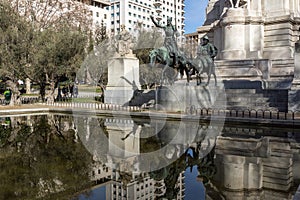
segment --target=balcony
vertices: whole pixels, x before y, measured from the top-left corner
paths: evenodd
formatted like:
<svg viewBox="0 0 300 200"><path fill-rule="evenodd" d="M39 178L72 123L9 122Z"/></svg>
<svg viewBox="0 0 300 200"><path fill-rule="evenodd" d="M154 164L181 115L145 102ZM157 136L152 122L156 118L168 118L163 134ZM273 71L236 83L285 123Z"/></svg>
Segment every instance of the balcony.
<svg viewBox="0 0 300 200"><path fill-rule="evenodd" d="M163 18L159 15L155 16L155 17L157 21L161 21L162 19Z"/></svg>
<svg viewBox="0 0 300 200"><path fill-rule="evenodd" d="M162 9L161 8L156 8L155 10L157 14L158 12L158 14L162 12Z"/></svg>
<svg viewBox="0 0 300 200"><path fill-rule="evenodd" d="M154 0L156 1L152 4L155 6L161 6L162 4L162 0Z"/></svg>

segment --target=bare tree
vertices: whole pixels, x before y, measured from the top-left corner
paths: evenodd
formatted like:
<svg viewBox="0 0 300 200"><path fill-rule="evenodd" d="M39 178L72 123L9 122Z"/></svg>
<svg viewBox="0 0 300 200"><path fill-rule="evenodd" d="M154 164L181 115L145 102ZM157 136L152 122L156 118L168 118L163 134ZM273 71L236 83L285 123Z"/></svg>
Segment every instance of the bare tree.
<svg viewBox="0 0 300 200"><path fill-rule="evenodd" d="M59 24L68 24L73 27L79 27L82 29L90 29L92 22L92 16L88 8L87 4L88 1L81 2L72 0L13 0L9 1L13 10L26 18L26 20L32 24L36 30L42 30L46 29L50 27L56 27L61 25Z"/></svg>

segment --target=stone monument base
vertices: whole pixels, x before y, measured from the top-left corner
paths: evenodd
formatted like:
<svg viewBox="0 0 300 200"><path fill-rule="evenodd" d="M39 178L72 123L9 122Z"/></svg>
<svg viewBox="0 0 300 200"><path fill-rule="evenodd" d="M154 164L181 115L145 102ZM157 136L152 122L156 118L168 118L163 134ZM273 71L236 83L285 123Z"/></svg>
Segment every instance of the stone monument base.
<svg viewBox="0 0 300 200"><path fill-rule="evenodd" d="M118 56L111 59L108 63L108 82L106 90L104 92L104 103L109 103L113 104L122 105L128 102L132 98L134 90L140 88L139 77L139 60L132 54L124 56Z"/></svg>
<svg viewBox="0 0 300 200"><path fill-rule="evenodd" d="M165 86L158 88L157 99L158 109L166 110L176 112L182 112L192 108L196 109L201 108L213 108L226 109L226 94L223 86L214 86L214 83L211 83L211 85L205 86L192 86L180 85L175 83L174 85L170 86Z"/></svg>
<svg viewBox="0 0 300 200"><path fill-rule="evenodd" d="M104 102L107 103L111 104L122 105L129 101L132 97L133 96L133 92L132 87L107 87L107 88L104 93Z"/></svg>

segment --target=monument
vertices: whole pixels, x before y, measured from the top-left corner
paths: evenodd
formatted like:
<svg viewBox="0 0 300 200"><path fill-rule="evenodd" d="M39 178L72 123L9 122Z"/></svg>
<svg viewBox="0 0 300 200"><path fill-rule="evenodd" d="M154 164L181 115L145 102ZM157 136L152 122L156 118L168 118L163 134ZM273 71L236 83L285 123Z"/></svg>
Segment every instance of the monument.
<svg viewBox="0 0 300 200"><path fill-rule="evenodd" d="M125 26L123 24L121 27L121 32L117 35L116 40L116 52L113 58L110 59L108 63L108 80L107 87L104 93L104 102L113 104L122 105L129 101L133 95L134 90L132 85L128 81L132 82L136 87L140 87L139 78L139 61L136 57L132 52L132 47L133 43L132 38L129 32L125 30Z"/></svg>
<svg viewBox="0 0 300 200"><path fill-rule="evenodd" d="M245 99L238 102L247 102L245 105L241 106L228 99L229 104L234 108L239 107L243 109L273 109L281 111L286 111L290 109L291 96L287 95L293 87L293 80L297 77L293 75L297 73L295 55L295 44L300 34L300 0L283 1L277 0L259 0L255 1L245 0L209 0L206 10L206 20L203 26L199 27L195 33L187 34L187 41L191 43L195 40L198 44L201 37L207 36L219 50L217 57L216 63L218 71L218 76L224 80L227 96L232 97L238 93L240 99L245 95ZM258 98L262 102L257 102ZM264 98L268 98L265 102Z"/></svg>
<svg viewBox="0 0 300 200"><path fill-rule="evenodd" d="M295 63L294 76L292 83L291 89L289 91L289 108L294 111L295 110L300 110L300 105L298 100L300 99L300 36L299 39L295 44L294 63ZM300 33L300 28L299 31Z"/></svg>

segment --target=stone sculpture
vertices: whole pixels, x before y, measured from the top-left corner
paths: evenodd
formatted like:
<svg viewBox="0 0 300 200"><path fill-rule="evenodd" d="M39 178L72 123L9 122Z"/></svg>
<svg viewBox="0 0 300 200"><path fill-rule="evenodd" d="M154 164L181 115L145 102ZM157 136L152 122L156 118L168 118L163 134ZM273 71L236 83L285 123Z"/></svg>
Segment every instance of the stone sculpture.
<svg viewBox="0 0 300 200"><path fill-rule="evenodd" d="M118 33L116 40L117 38L117 44L116 48L117 52L120 56L130 55L134 54L132 53L133 41L131 35L125 28L125 25L121 25L121 30L119 34Z"/></svg>

